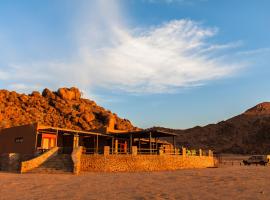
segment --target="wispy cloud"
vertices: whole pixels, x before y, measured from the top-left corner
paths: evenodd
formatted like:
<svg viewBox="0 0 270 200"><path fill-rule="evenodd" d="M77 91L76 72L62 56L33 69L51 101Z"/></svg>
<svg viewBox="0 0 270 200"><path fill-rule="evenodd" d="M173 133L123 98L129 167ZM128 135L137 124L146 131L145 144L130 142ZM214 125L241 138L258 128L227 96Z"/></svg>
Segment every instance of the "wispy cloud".
<svg viewBox="0 0 270 200"><path fill-rule="evenodd" d="M81 44L82 54L84 64L89 71L95 74L97 84L107 88L121 89L128 92L145 93L158 93L169 92L184 87L190 87L205 83L206 81L223 77L228 76L236 70L238 66L227 63L223 60L218 58L209 58L209 54L218 49L216 45L214 49L213 44L207 44L205 40L210 37L216 34L216 29L203 28L198 23L188 20L176 20L164 24L158 27L153 27L139 34L135 34L118 29L111 33L115 39L112 45L101 48L97 51L86 43Z"/></svg>
<svg viewBox="0 0 270 200"><path fill-rule="evenodd" d="M206 27L198 22L186 19L176 20L166 22L158 26L140 29L136 28L130 28L122 19L126 17L121 15L121 9L117 3L105 0L91 1L82 13L74 25L74 40L77 44L76 54L74 58L63 61L34 61L31 63L16 63L1 71L0 72L0 80L10 75L16 84L9 83L10 85L22 87L33 86L57 87L65 85L75 85L83 89L90 88L102 88L113 90L139 94L148 93L163 93L179 91L182 88L187 88L205 84L209 81L232 76L242 65L228 61L227 56L219 52L225 48L234 48L235 46L231 44L215 44L209 41L210 38L215 36L218 32L218 28Z"/></svg>
<svg viewBox="0 0 270 200"><path fill-rule="evenodd" d="M207 0L142 0L143 2L154 3L163 3L170 4L174 3L181 4L190 5L194 5L195 3L199 3L209 1Z"/></svg>
<svg viewBox="0 0 270 200"><path fill-rule="evenodd" d="M270 48L258 48L260 49L255 49L242 51L238 52L238 55L243 55L247 56L259 54L263 54L268 53L269 56L270 54Z"/></svg>

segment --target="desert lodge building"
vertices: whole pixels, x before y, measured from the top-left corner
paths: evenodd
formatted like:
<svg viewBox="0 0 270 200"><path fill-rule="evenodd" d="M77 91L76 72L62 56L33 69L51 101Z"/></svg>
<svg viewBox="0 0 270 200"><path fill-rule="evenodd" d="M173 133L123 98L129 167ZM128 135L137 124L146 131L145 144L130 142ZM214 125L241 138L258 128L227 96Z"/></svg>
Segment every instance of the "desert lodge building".
<svg viewBox="0 0 270 200"><path fill-rule="evenodd" d="M157 130L150 129L135 131L125 131L115 130L109 127L103 129L91 131L81 131L69 129L45 126L38 123L34 123L0 130L0 154L5 153L16 153L28 155L35 155L46 151L55 147L58 147L62 154L70 154L74 148L81 146L83 147L83 153L88 154L104 154L104 146L109 148L109 154L131 154L134 145L138 154L158 154L161 150L168 153L175 151L175 134ZM171 138L172 143L159 139L161 138Z"/></svg>
<svg viewBox="0 0 270 200"><path fill-rule="evenodd" d="M206 155L201 149L198 151L188 150L184 147L180 148L176 148L175 141L176 134L166 132L154 129L149 129L133 131L128 131L114 130L114 123L109 123L107 127L99 130L87 131L76 130L47 126L37 123L2 129L0 131L0 170L7 171L14 171L22 173L30 172L31 173L55 173L64 172L77 174L81 171L102 172L146 171L173 170L187 168L197 168L214 167L214 162L213 155L210 149Z"/></svg>

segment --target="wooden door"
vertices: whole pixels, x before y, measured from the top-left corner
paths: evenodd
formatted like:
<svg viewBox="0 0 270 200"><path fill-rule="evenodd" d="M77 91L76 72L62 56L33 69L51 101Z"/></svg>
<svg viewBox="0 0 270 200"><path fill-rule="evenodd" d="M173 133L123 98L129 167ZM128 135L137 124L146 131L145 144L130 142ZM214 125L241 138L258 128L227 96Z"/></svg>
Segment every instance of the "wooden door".
<svg viewBox="0 0 270 200"><path fill-rule="evenodd" d="M54 138L50 138L50 148L52 148L56 146L56 139Z"/></svg>
<svg viewBox="0 0 270 200"><path fill-rule="evenodd" d="M42 149L49 149L49 138L43 138L42 143Z"/></svg>

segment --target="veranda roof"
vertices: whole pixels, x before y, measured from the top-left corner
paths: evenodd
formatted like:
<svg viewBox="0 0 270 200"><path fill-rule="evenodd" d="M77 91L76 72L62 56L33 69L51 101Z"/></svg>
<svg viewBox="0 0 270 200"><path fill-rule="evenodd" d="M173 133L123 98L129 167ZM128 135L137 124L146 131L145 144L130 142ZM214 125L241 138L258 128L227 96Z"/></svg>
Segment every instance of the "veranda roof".
<svg viewBox="0 0 270 200"><path fill-rule="evenodd" d="M151 128L149 129L144 129L144 130L128 132L118 133L109 132L111 135L116 136L120 138L131 138L129 137L136 138L149 138L151 136L152 138L169 137L173 137L177 136L177 134L164 131Z"/></svg>
<svg viewBox="0 0 270 200"><path fill-rule="evenodd" d="M41 132L48 133L68 133L72 134L87 135L92 135L108 137L112 137L112 135L105 134L97 132L85 131L76 130L72 129L67 129L63 128L55 127L40 125L38 124L37 130L41 133Z"/></svg>

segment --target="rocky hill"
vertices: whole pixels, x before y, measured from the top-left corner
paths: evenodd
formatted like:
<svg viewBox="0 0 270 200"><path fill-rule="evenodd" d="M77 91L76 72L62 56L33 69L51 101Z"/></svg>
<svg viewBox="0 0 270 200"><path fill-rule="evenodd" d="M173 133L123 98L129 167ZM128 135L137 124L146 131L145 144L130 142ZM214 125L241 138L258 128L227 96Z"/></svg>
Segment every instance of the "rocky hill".
<svg viewBox="0 0 270 200"><path fill-rule="evenodd" d="M158 128L161 129L180 134L177 138L177 144L181 146L186 146L190 148L197 148L212 149L219 153L237 153L262 154L266 153L270 154L270 102L266 102L258 105L237 116L225 121L220 122L216 124L212 124L202 127L198 126L190 129L184 130L177 130L162 128Z"/></svg>
<svg viewBox="0 0 270 200"><path fill-rule="evenodd" d="M120 130L133 130L138 129L133 126L129 120L120 118L114 113L99 106L93 101L87 99L81 98L81 92L76 88L61 88L56 93L45 88L41 94L35 91L28 95L24 94L19 94L13 91L12 92L5 90L0 90L0 128L5 128L37 122L39 122L44 125L79 130L89 130L98 129L107 126L112 118L115 122L115 129Z"/></svg>

